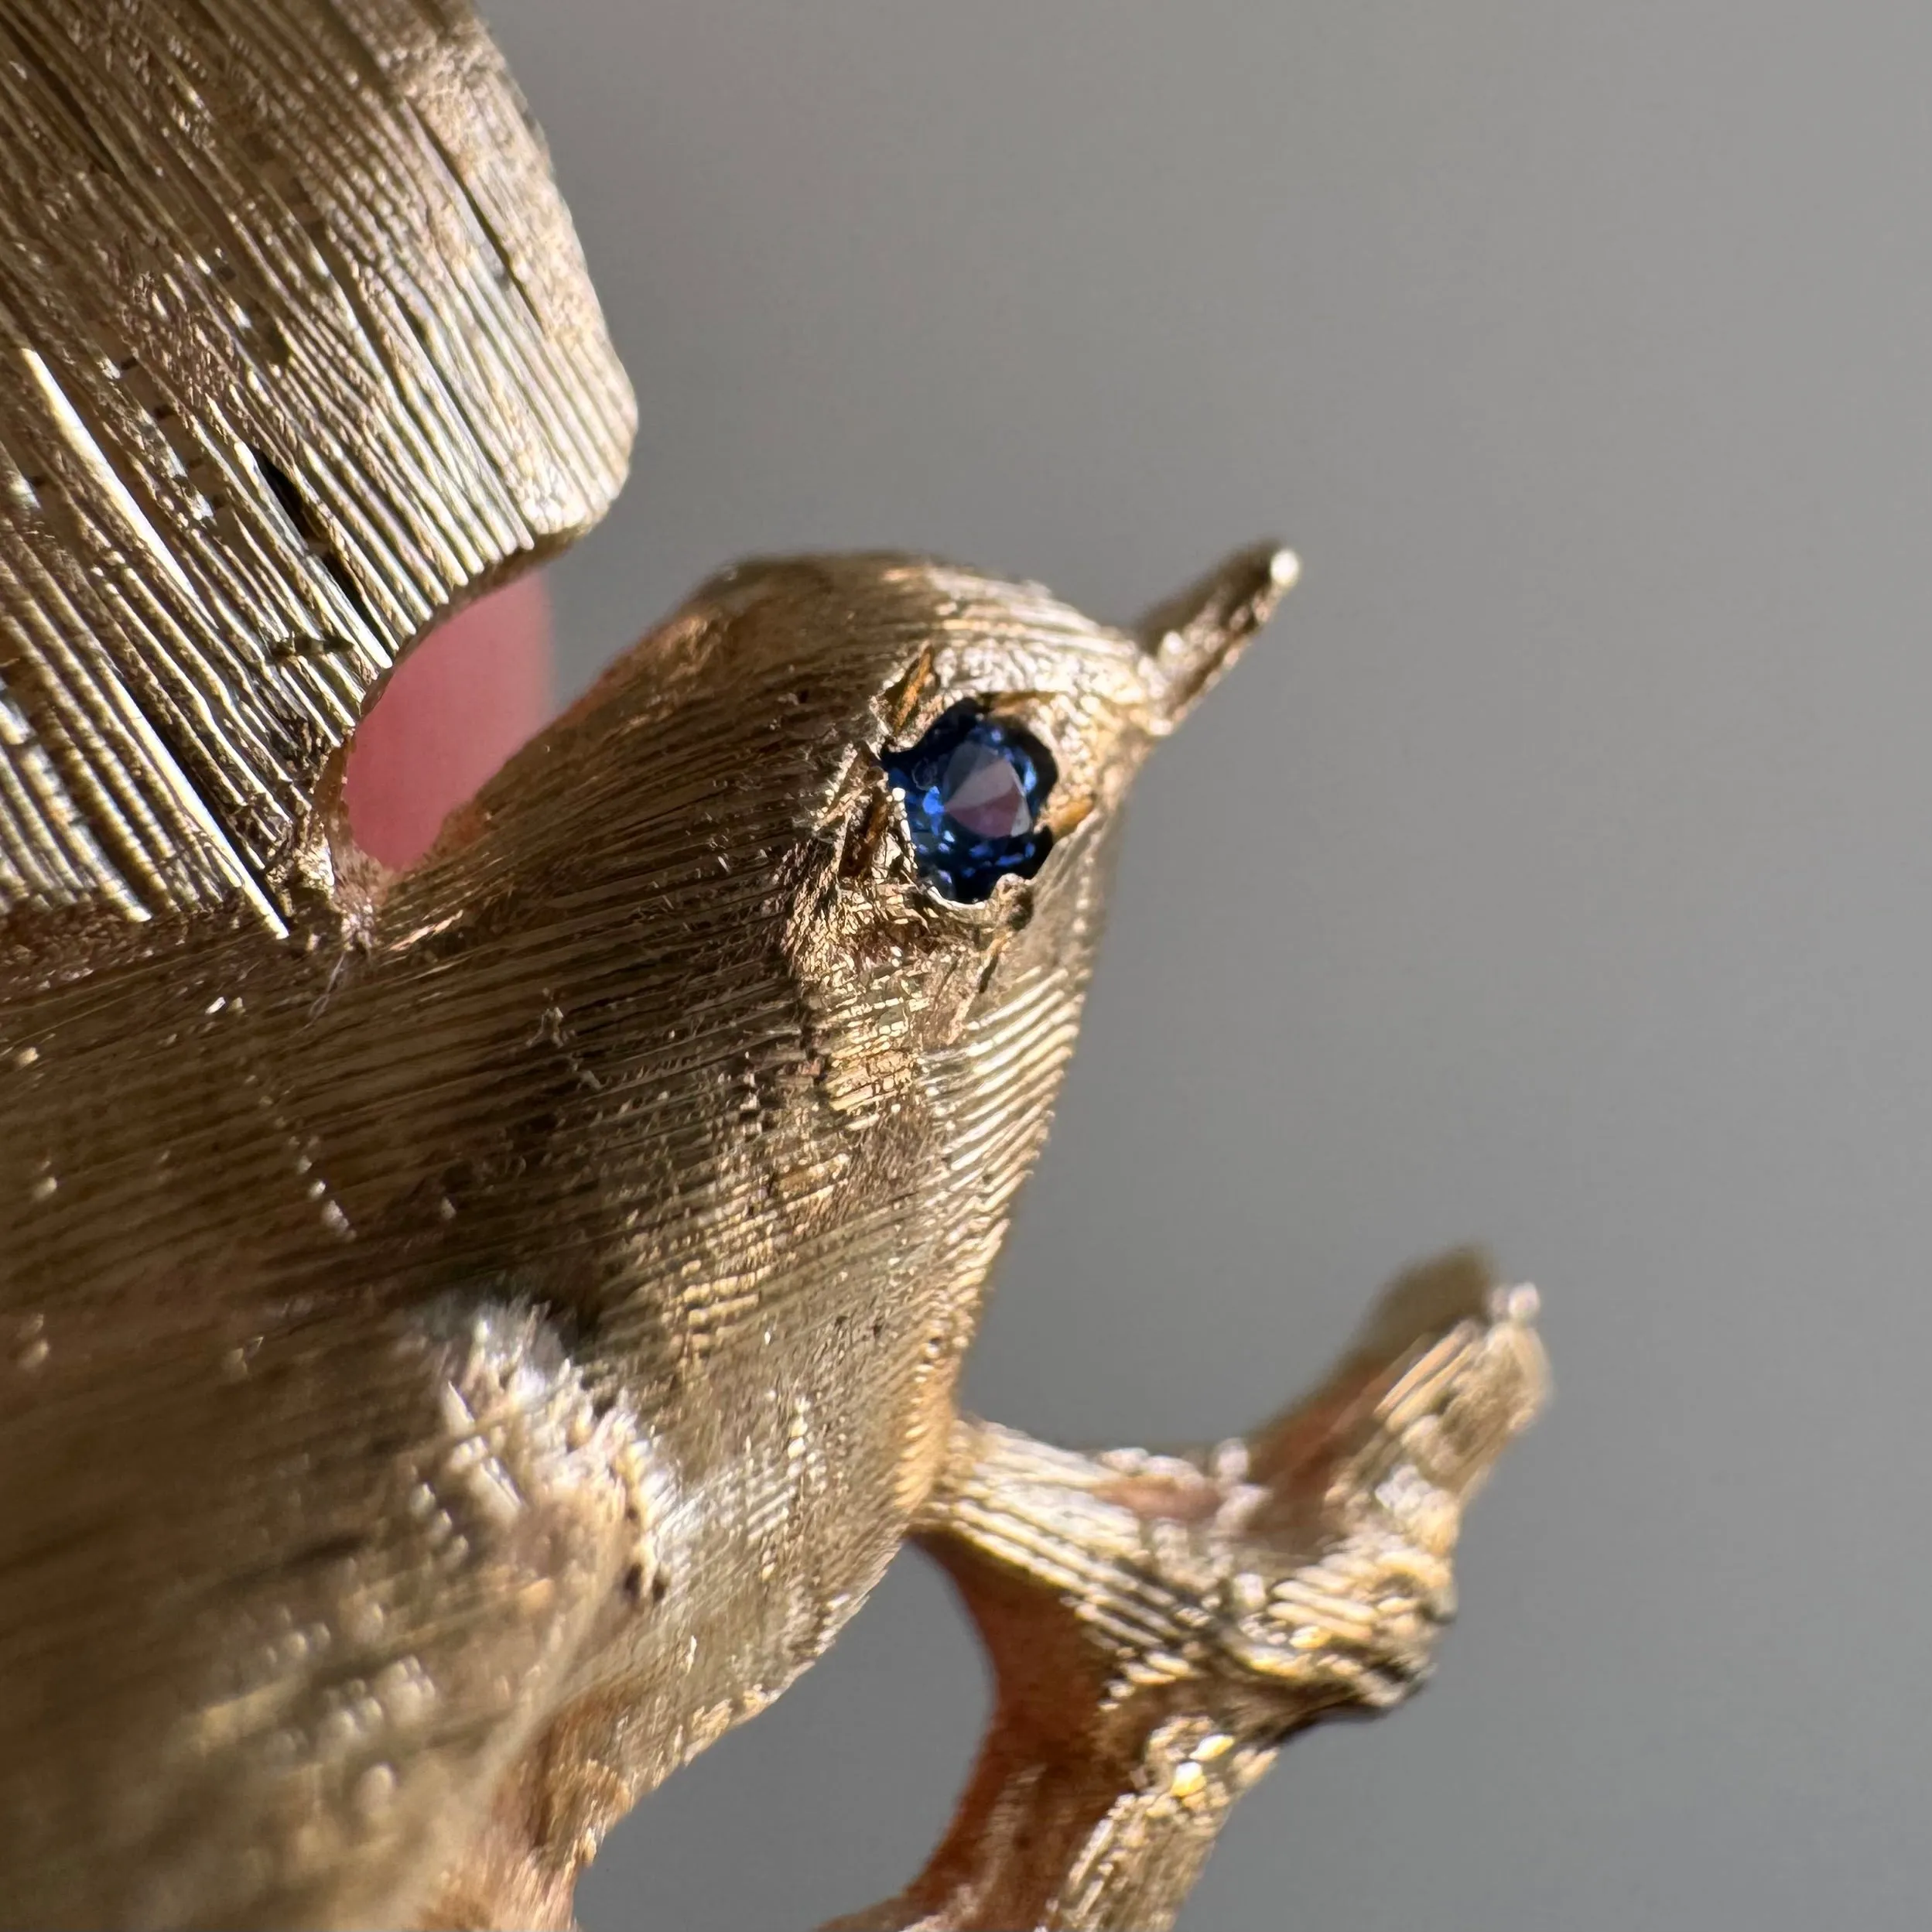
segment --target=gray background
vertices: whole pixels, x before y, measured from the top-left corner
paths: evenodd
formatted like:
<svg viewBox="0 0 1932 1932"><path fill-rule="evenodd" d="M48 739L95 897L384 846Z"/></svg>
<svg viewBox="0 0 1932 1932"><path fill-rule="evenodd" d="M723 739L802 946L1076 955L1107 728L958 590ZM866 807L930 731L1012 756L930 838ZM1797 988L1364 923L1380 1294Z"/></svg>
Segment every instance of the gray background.
<svg viewBox="0 0 1932 1932"><path fill-rule="evenodd" d="M1192 1927L1923 1927L1932 1879L1924 1365L1932 1346L1932 9L1761 0L1305 0L1305 4L495 0L491 12L550 138L643 413L636 478L608 525L554 573L570 687L720 563L745 551L903 545L1044 579L1099 614L1126 616L1237 540L1278 530L1303 552L1308 575L1274 630L1145 778L1085 1041L969 1377L971 1400L1002 1420L1069 1441L1192 1438L1256 1420L1322 1365L1383 1279L1425 1250L1474 1234L1544 1289L1558 1401L1476 1509L1438 1684L1396 1719L1307 1740L1240 1812L1189 1910ZM980 1666L941 1585L908 1558L823 1666L618 1831L581 1894L590 1928L802 1927L893 1889L939 1831L977 1735Z"/></svg>

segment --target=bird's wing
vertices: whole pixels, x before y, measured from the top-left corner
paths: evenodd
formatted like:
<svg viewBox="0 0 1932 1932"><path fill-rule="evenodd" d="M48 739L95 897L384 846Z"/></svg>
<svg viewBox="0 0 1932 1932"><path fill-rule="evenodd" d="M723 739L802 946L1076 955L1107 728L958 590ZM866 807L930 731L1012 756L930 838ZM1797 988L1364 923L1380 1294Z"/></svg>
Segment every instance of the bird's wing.
<svg viewBox="0 0 1932 1932"><path fill-rule="evenodd" d="M78 969L80 949L144 925L154 940L212 914L284 925L330 764L387 669L441 613L574 537L599 518L623 480L634 414L540 139L494 48L460 0L0 0L0 952Z"/></svg>

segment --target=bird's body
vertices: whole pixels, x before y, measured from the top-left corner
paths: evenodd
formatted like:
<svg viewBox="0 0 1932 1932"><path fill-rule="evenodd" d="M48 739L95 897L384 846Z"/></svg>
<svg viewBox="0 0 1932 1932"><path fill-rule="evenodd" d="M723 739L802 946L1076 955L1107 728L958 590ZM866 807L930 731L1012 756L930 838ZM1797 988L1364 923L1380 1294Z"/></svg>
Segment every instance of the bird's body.
<svg viewBox="0 0 1932 1932"><path fill-rule="evenodd" d="M1014 1191L1036 1154L1079 1017L1119 802L1144 753L1277 593L1267 553L1248 554L1203 590L1215 634L1193 657L1088 624L1040 592L907 559L868 558L755 567L719 580L511 764L411 873L384 876L328 827L333 889L297 904L289 937L237 920L6 1008L0 1316L31 1341L0 1423L0 1462L29 1499L0 1528L12 1657L0 1715L12 1737L65 1735L79 1776L50 1782L25 1750L0 1750L12 1815L42 1824L46 1883L70 1889L77 1805L121 1858L90 1861L87 1893L108 1914L187 1917L214 1902L327 1920L416 1895L453 1856L468 1814L549 1725L596 1727L598 1766L560 1855L816 1657L877 1578L940 1466L959 1369ZM920 877L881 755L962 699L1018 720L1054 747L1058 844L1038 875L958 904ZM263 1892L249 1875L303 1807L314 1845Z"/></svg>

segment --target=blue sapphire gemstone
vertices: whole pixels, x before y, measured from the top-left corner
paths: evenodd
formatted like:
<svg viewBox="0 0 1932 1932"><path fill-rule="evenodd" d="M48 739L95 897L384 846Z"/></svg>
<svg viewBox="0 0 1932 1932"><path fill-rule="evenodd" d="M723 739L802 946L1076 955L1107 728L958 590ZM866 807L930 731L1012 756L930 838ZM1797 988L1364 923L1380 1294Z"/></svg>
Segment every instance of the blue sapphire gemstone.
<svg viewBox="0 0 1932 1932"><path fill-rule="evenodd" d="M1041 811L1058 775L1051 756L1039 741L1014 723L987 715L969 702L947 710L915 745L883 754L889 783L902 799L912 843L922 875L947 897L966 903L983 902L1005 874L1033 877L1044 862L1053 842L1051 829L1039 822Z"/></svg>

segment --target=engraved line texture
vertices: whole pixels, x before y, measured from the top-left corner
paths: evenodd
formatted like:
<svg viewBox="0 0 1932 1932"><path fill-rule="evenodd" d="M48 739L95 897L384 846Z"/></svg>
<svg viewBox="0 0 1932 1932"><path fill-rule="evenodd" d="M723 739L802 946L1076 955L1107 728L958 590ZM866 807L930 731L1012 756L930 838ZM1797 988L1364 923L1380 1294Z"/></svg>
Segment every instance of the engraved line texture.
<svg viewBox="0 0 1932 1932"><path fill-rule="evenodd" d="M600 516L623 480L635 415L538 135L498 55L466 7L426 0L0 0L0 950L30 966L77 918L117 925L218 908L282 928L320 775L398 653L453 604L569 541Z"/></svg>

